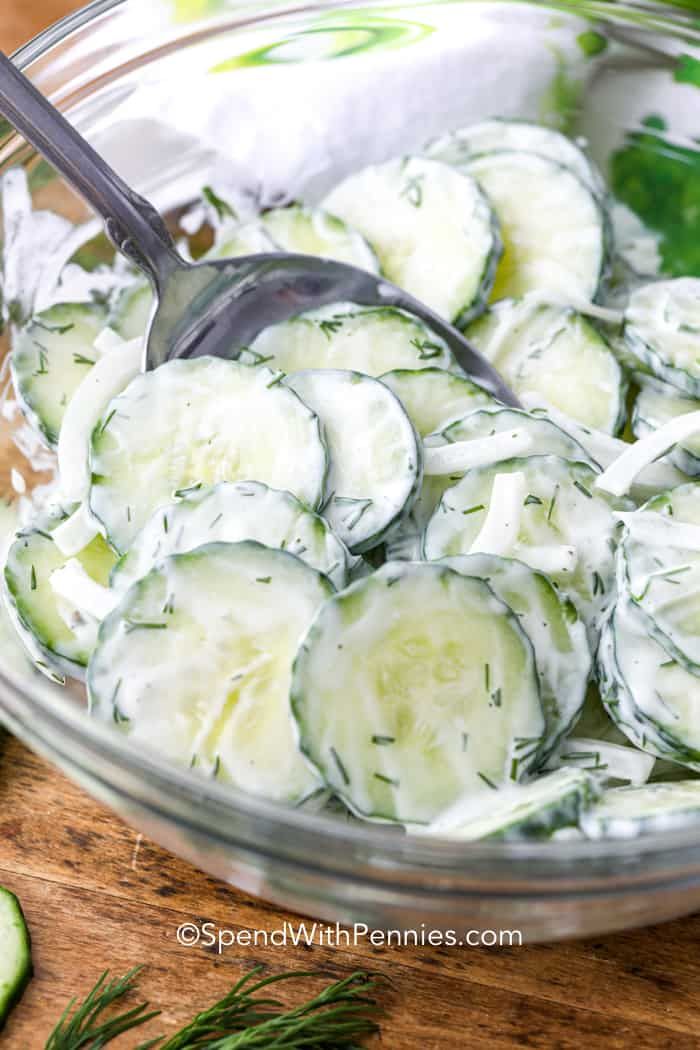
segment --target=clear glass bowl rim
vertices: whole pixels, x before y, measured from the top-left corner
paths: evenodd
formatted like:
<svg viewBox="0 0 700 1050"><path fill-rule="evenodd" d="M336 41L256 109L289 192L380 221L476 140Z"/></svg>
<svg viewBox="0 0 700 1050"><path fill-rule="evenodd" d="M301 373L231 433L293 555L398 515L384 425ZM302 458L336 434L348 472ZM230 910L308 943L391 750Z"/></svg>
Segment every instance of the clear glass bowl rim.
<svg viewBox="0 0 700 1050"><path fill-rule="evenodd" d="M694 883L700 874L700 827L653 834L636 840L505 843L460 843L448 840L388 834L385 825L336 823L298 810L284 808L222 785L204 782L193 773L160 760L145 750L128 746L106 727L85 717L84 711L56 697L43 682L33 688L0 667L0 706L11 731L98 793L113 794L214 842L233 853L248 852L307 868L322 868L326 875L386 885L394 883L437 892L514 893L529 887L529 896L626 891L632 882L649 890L659 885ZM16 51L12 59L24 70L72 34L129 0L94 0L46 29ZM586 13L628 22L627 13L642 13L657 27L700 42L700 33L689 9L667 4L654 10L615 0L585 0ZM317 3L277 8L260 5L260 16L270 21L294 14L353 6L358 0L327 0ZM515 6L526 4L582 14L581 0L505 0ZM214 32L228 31L241 23L234 10L224 22L217 20ZM175 46L186 46L189 38L183 31ZM246 7L245 23L250 21L251 7ZM201 27L193 30L192 37L200 37ZM487 871L488 887L482 882Z"/></svg>

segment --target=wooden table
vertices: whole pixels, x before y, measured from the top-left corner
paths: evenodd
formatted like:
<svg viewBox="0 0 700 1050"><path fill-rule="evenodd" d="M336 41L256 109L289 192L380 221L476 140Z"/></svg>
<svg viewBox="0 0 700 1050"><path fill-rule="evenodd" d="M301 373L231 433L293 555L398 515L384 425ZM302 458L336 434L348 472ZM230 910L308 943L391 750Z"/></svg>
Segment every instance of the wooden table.
<svg viewBox="0 0 700 1050"><path fill-rule="evenodd" d="M212 880L143 839L14 740L7 739L0 750L0 881L20 896L32 931L36 975L0 1040L8 1050L41 1050L56 1018L72 995L83 995L104 968L120 974L139 961L146 964L140 991L165 1013L147 1031L152 1035L186 1021L196 1010L217 998L251 965L262 962L271 972L321 968L336 977L362 966L389 974L393 981L382 1037L375 1043L393 1050L471 1047L576 1050L583 1044L600 1050L656 1050L667 1047L684 1050L700 1046L700 917L588 942L509 949L419 949L237 948L218 956L205 949L179 947L175 934L179 924L193 918L233 929L274 929L289 916ZM0 7L0 48L9 51L49 22L79 5L66 0L2 0ZM288 994L293 998L312 989L310 982ZM128 1050L136 1040L127 1037L118 1044Z"/></svg>

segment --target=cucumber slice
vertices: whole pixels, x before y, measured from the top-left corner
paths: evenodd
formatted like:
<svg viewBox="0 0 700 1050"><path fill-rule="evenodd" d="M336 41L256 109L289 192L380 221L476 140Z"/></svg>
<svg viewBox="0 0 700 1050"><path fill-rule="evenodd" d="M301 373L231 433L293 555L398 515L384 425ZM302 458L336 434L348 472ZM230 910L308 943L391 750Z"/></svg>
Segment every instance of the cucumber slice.
<svg viewBox="0 0 700 1050"><path fill-rule="evenodd" d="M313 208L297 204L281 208L275 208L263 213L261 221L269 235L283 251L321 256L350 264L373 273L379 272L379 264L375 254L364 237L340 219L321 208Z"/></svg>
<svg viewBox="0 0 700 1050"><path fill-rule="evenodd" d="M649 633L648 627L630 602L620 599L603 629L598 656L598 665L601 693L606 709L617 726L634 745L651 754L700 771L700 731L696 712L700 678L669 657L668 653Z"/></svg>
<svg viewBox="0 0 700 1050"><path fill-rule="evenodd" d="M524 777L533 764L532 748L542 739L544 723L532 648L511 610L497 598L483 581L467 577L440 565L391 563L332 598L322 607L299 652L294 668L291 698L303 750L350 809L366 818L414 824L426 823L466 794L488 792L515 778Z"/></svg>
<svg viewBox="0 0 700 1050"><path fill-rule="evenodd" d="M622 370L609 345L597 329L583 316L565 307L544 305L531 298L517 301L507 300L494 304L484 317L471 324L466 332L468 339L486 357L518 395L528 395L530 406L534 401L546 408L551 405L582 424L612 434L619 429L625 414L625 384Z"/></svg>
<svg viewBox="0 0 700 1050"><path fill-rule="evenodd" d="M98 718L116 722L130 740L155 750L165 757L254 794L279 801L298 802L319 788L319 782L298 751L288 700L292 661L319 605L334 592L329 581L293 555L248 541L234 544L218 543L169 558L131 589L101 627L98 646L90 662L88 684L91 712Z"/></svg>
<svg viewBox="0 0 700 1050"><path fill-rule="evenodd" d="M6 605L5 595L0 595L0 665L4 669L19 675L31 674L34 666L19 638L17 629ZM0 499L0 556L4 565L7 548L12 542L18 526L18 516L17 505Z"/></svg>
<svg viewBox="0 0 700 1050"><path fill-rule="evenodd" d="M94 341L106 323L106 311L100 306L84 304L59 304L33 317L24 328L14 330L12 352L10 357L12 376L16 393L25 415L50 448L56 447L65 410L73 394L97 358Z"/></svg>
<svg viewBox="0 0 700 1050"><path fill-rule="evenodd" d="M605 183L597 167L580 146L559 132L551 128L526 121L499 119L492 119L454 131L431 142L425 151L428 157L461 168L478 156L504 150L537 154L571 170L596 195L603 197L607 194Z"/></svg>
<svg viewBox="0 0 700 1050"><path fill-rule="evenodd" d="M596 475L589 466L553 456L535 456L468 471L462 480L446 491L428 524L423 543L425 557L431 560L459 554L493 553L516 558L545 573L573 597L592 635L596 632L600 617L611 601L614 590L614 566L612 550L615 522L609 503L592 491Z"/></svg>
<svg viewBox="0 0 700 1050"><path fill-rule="evenodd" d="M266 368L252 368L237 362L204 357L192 360L169 362L156 370L136 377L118 398L114 398L93 435L91 456L92 482L90 497L90 511L104 526L108 539L118 553L124 553L155 510L170 503L175 494L224 481L255 480L290 491L310 507L317 506L322 497L327 461L317 416L281 381L282 377Z"/></svg>
<svg viewBox="0 0 700 1050"><path fill-rule="evenodd" d="M36 522L19 532L8 550L4 571L5 592L10 614L24 643L33 659L43 662L60 672L81 678L97 639L98 619L79 610L68 600L57 595L51 582L52 574L65 567L69 560L59 549L51 534L68 517L63 511L54 511L41 516ZM95 583L106 587L116 558L99 535L77 557L77 561Z"/></svg>
<svg viewBox="0 0 700 1050"><path fill-rule="evenodd" d="M600 788L595 778L585 770L561 769L544 775L528 783L508 786L489 797L458 804L432 822L423 832L464 841L488 839L504 841L517 841L537 839L549 839L558 829L578 826L584 814L600 795Z"/></svg>
<svg viewBox="0 0 700 1050"><path fill-rule="evenodd" d="M379 377L400 399L418 434L424 437L444 427L450 422L477 408L495 403L492 395L466 377L457 375L440 368L431 367L422 369L395 369Z"/></svg>
<svg viewBox="0 0 700 1050"><path fill-rule="evenodd" d="M338 589L344 587L349 566L349 552L324 519L306 508L291 493L275 490L256 482L222 483L210 488L202 489L185 496L182 500L156 512L136 537L127 554L119 560L112 573L111 584L117 592L124 593L132 584L145 577L158 562L173 554L183 554L210 543L255 540L269 547L287 550L329 578Z"/></svg>
<svg viewBox="0 0 700 1050"><path fill-rule="evenodd" d="M700 780L681 780L670 783L657 783L639 787L620 787L604 791L601 800L582 816L581 826L586 836L592 839L623 838L633 838L640 835L673 830L696 824L700 821Z"/></svg>
<svg viewBox="0 0 700 1050"><path fill-rule="evenodd" d="M433 451L451 444L458 446L463 442L475 442L488 439L480 450L481 462L496 463L512 458L516 451L516 442L525 439L527 454L542 455L553 454L595 465L579 443L568 435L561 427L541 417L520 411L495 406L475 410L449 424L443 431L427 435L424 445L425 474L418 498L410 515L387 540L387 557L391 560L419 560L422 556L422 534L446 490L464 475L464 462L474 463L476 457L473 445L455 448L454 461L448 460L442 464L435 462L437 453ZM431 473L439 469L441 473Z"/></svg>
<svg viewBox="0 0 700 1050"><path fill-rule="evenodd" d="M110 311L108 325L126 341L144 337L150 321L154 303L152 287L146 279L138 278L131 284L121 290L117 295Z"/></svg>
<svg viewBox="0 0 700 1050"><path fill-rule="evenodd" d="M465 168L479 183L491 202L499 221L505 251L496 273L492 299L517 298L531 292L553 296L573 305L595 301L608 270L611 239L607 215L601 202L573 172L555 161L528 152L503 150L476 157Z"/></svg>
<svg viewBox="0 0 700 1050"><path fill-rule="evenodd" d="M0 886L0 1028L1 1030L10 1013L21 997L33 973L29 931L18 898L6 888Z"/></svg>
<svg viewBox="0 0 700 1050"><path fill-rule="evenodd" d="M539 746L542 761L557 746L562 736L570 731L582 712L592 665L592 659L585 628L572 602L564 595L560 594L546 576L515 560L484 554L444 558L441 563L467 576L477 577L485 581L500 600L510 607L533 645L543 707L547 728L546 741Z"/></svg>
<svg viewBox="0 0 700 1050"><path fill-rule="evenodd" d="M692 398L700 398L700 279L687 277L655 282L637 289L631 294L625 314L624 338L628 349L644 368Z"/></svg>
<svg viewBox="0 0 700 1050"><path fill-rule="evenodd" d="M348 177L325 198L324 207L363 233L377 254L384 275L446 318L464 323L481 310L490 293L502 248L497 224L487 199L471 177L439 162L419 157L404 157L366 168Z"/></svg>
<svg viewBox="0 0 700 1050"><path fill-rule="evenodd" d="M217 228L213 246L206 253L204 258L208 260L232 258L256 254L261 254L278 252L281 246L268 232L259 220L241 224L236 220L229 220Z"/></svg>
<svg viewBox="0 0 700 1050"><path fill-rule="evenodd" d="M638 376L639 392L635 402L631 422L633 433L640 439L678 417L700 410L700 401L683 395L674 387L662 381L646 376ZM700 476L700 435L690 438L674 447L669 454L669 459L684 473L691 476Z"/></svg>
<svg viewBox="0 0 700 1050"><path fill-rule="evenodd" d="M649 630L670 655L685 665L690 671L700 675L700 485L689 484L655 498L634 514L625 515L625 528L618 550L618 586L637 607Z"/></svg>
<svg viewBox="0 0 700 1050"><path fill-rule="evenodd" d="M446 345L418 320L394 308L361 307L350 303L338 303L305 313L264 330L254 341L251 348L256 360L289 373L301 369L336 368L354 370L376 378L393 369L421 369L425 367L456 368L454 359Z"/></svg>
<svg viewBox="0 0 700 1050"><path fill-rule="evenodd" d="M421 445L411 422L398 398L382 382L357 372L323 369L300 371L286 378L286 382L320 418L329 453L330 461L323 512L333 529L353 553L360 553L378 545L387 533L410 509L421 483L422 471Z"/></svg>

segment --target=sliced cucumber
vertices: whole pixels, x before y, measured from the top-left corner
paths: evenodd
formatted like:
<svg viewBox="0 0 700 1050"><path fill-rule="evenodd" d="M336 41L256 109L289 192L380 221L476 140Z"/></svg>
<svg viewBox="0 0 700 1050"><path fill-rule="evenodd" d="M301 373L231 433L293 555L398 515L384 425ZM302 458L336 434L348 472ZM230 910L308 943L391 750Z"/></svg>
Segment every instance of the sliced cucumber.
<svg viewBox="0 0 700 1050"><path fill-rule="evenodd" d="M33 658L46 663L60 672L81 678L96 641L99 619L80 610L69 600L58 595L52 584L52 575L65 567L69 561L61 552L52 537L52 532L68 517L61 511L55 511L42 516L32 525L19 532L9 549L4 567L4 580L10 613L22 640ZM99 535L76 558L92 581L106 588L116 558Z"/></svg>
<svg viewBox="0 0 700 1050"><path fill-rule="evenodd" d="M690 484L654 498L639 511L625 516L625 528L618 550L618 585L637 607L649 630L665 649L691 671L700 675L700 485Z"/></svg>
<svg viewBox="0 0 700 1050"><path fill-rule="evenodd" d="M484 554L445 558L440 562L463 574L483 579L498 597L514 612L534 648L543 708L547 725L547 741L540 745L541 761L556 747L561 737L570 731L582 711L592 666L592 659L585 628L572 602L559 592L545 575L515 560Z"/></svg>
<svg viewBox="0 0 700 1050"><path fill-rule="evenodd" d="M417 319L392 308L361 307L350 303L337 303L311 311L264 330L254 341L251 348L256 360L289 373L301 369L336 368L353 370L377 377L393 369L422 369L426 367L455 368L454 360L447 346Z"/></svg>
<svg viewBox="0 0 700 1050"><path fill-rule="evenodd" d="M648 753L700 771L700 729L697 718L697 700L700 690L700 679L671 658L664 648L649 634L648 627L631 603L622 599L616 605L603 630L598 656L600 686L604 704L614 722L633 744Z"/></svg>
<svg viewBox="0 0 700 1050"><path fill-rule="evenodd" d="M450 422L477 408L494 403L492 395L466 377L456 375L441 368L431 367L420 369L395 369L379 377L401 400L419 435L423 437L443 428Z"/></svg>
<svg viewBox="0 0 700 1050"><path fill-rule="evenodd" d="M491 553L516 558L545 573L559 586L572 595L591 633L595 634L599 618L610 602L614 592L614 566L612 549L615 521L609 503L593 492L596 474L589 466L557 457L536 455L470 471L455 485L445 492L426 529L423 543L425 556L430 560L458 554Z"/></svg>
<svg viewBox="0 0 700 1050"><path fill-rule="evenodd" d="M640 439L678 417L700 410L700 401L682 394L674 387L660 380L647 376L638 376L640 391L635 401L631 423L634 434ZM691 476L700 476L700 434L674 447L669 454L669 459L684 473Z"/></svg>
<svg viewBox="0 0 700 1050"><path fill-rule="evenodd" d="M628 744L623 736L623 745L581 735L578 726L576 736L571 736L564 740L550 761L549 768L569 767L573 766L591 771L605 782L628 782L636 786L642 785L648 781L656 761L654 757Z"/></svg>
<svg viewBox="0 0 700 1050"><path fill-rule="evenodd" d="M128 552L115 566L111 579L112 587L121 594L148 574L153 567L167 556L186 553L213 542L235 542L255 540L269 547L287 550L329 578L338 589L345 585L350 560L348 551L323 518L307 509L290 493L273 489L256 482L221 483L211 488L204 488L183 497L180 501L157 511L136 537Z"/></svg>
<svg viewBox="0 0 700 1050"><path fill-rule="evenodd" d="M551 128L526 121L499 119L493 119L465 127L441 137L429 144L426 152L429 157L462 168L477 156L503 150L538 154L574 172L583 183L598 196L604 196L607 191L601 173L580 146L559 132Z"/></svg>
<svg viewBox="0 0 700 1050"><path fill-rule="evenodd" d="M600 801L584 814L581 825L587 837L592 839L615 838L632 838L641 835L678 829L700 822L700 780L679 780L672 783L657 783L639 787L618 787L604 792Z"/></svg>
<svg viewBox="0 0 700 1050"><path fill-rule="evenodd" d="M23 410L29 421L50 447L56 447L65 410L73 394L97 358L94 341L106 324L106 312L102 307L82 303L56 305L32 318L25 327L14 331L10 361L15 390Z"/></svg>
<svg viewBox="0 0 700 1050"><path fill-rule="evenodd" d="M141 278L137 278L133 283L119 291L111 308L108 323L123 339L127 341L145 336L153 309L154 300L152 288L149 282Z"/></svg>
<svg viewBox="0 0 700 1050"><path fill-rule="evenodd" d="M388 532L410 509L421 483L422 473L421 444L410 420L398 398L380 381L357 372L322 369L298 371L285 381L320 418L329 453L330 462L323 513L336 533L354 554L376 547Z"/></svg>
<svg viewBox="0 0 700 1050"><path fill-rule="evenodd" d="M377 274L379 267L377 257L363 236L340 219L321 208L314 208L295 204L280 208L275 208L263 213L260 221L276 243L283 251L321 256L350 264Z"/></svg>
<svg viewBox="0 0 700 1050"><path fill-rule="evenodd" d="M700 398L700 278L687 277L651 283L635 290L630 297L625 314L624 336L627 348L644 367L691 398Z"/></svg>
<svg viewBox="0 0 700 1050"><path fill-rule="evenodd" d="M207 252L204 258L208 260L232 258L256 254L273 253L280 251L280 246L267 231L260 221L253 221L242 224L235 220L229 221L217 228L213 246Z"/></svg>
<svg viewBox="0 0 700 1050"><path fill-rule="evenodd" d="M405 157L365 168L347 178L325 198L324 207L361 231L376 252L384 275L449 320L465 322L481 310L490 293L502 248L497 224L488 201L472 178L440 162L419 157Z"/></svg>
<svg viewBox="0 0 700 1050"><path fill-rule="evenodd" d="M475 157L464 169L477 180L487 195L498 217L504 244L504 255L497 269L492 299L517 298L531 292L558 297L562 301L572 304L595 301L608 269L611 237L605 208L587 186L572 171L553 160L527 152L503 150Z"/></svg>
<svg viewBox="0 0 700 1050"><path fill-rule="evenodd" d="M422 830L424 834L431 834L464 841L487 839L514 841L551 838L552 834L563 828L577 827L584 814L600 795L600 788L595 778L585 770L561 769L541 776L525 784L510 785L488 797L457 804Z"/></svg>
<svg viewBox="0 0 700 1050"><path fill-rule="evenodd" d="M295 661L291 698L303 750L322 773L327 783L355 813L369 818L408 823L427 823L467 793L488 792L528 773L545 729L532 648L512 611L498 599L483 581L466 577L441 565L390 563L329 600L320 611Z"/></svg>
<svg viewBox="0 0 700 1050"><path fill-rule="evenodd" d="M13 1008L19 1000L33 973L29 932L19 901L16 896L4 887L0 887L0 1030L2 1028Z"/></svg>
<svg viewBox="0 0 700 1050"><path fill-rule="evenodd" d="M25 676L32 671L33 665L25 647L21 642L15 625L7 607L5 594L0 594L0 667L16 674ZM4 565L7 548L12 542L18 526L18 512L16 503L8 503L0 499L0 557Z"/></svg>
<svg viewBox="0 0 700 1050"><path fill-rule="evenodd" d="M96 364L87 371L82 381L76 388L65 411L57 447L61 494L66 502L81 502L88 499L90 487L90 471L89 460L91 439L94 429L102 417L109 404L141 371L144 351L143 339L137 339L118 345L97 359Z"/></svg>
<svg viewBox="0 0 700 1050"><path fill-rule="evenodd" d="M505 300L494 304L484 316L469 326L466 332L468 339L495 367L518 395L529 395L529 405L536 401L545 408L551 405L582 424L611 434L618 430L625 416L625 385L622 370L609 345L597 329L582 315L564 307L543 305L531 297L521 300Z"/></svg>
<svg viewBox="0 0 700 1050"><path fill-rule="evenodd" d="M124 553L154 511L170 502L177 493L223 481L256 480L293 493L311 508L318 505L322 497L327 461L317 416L281 381L282 377L266 368L252 368L237 362L204 357L186 361L171 361L156 370L136 377L110 405L93 435L91 456L92 482L89 507L96 518L104 525L109 540L119 553Z"/></svg>
<svg viewBox="0 0 700 1050"><path fill-rule="evenodd" d="M318 607L334 591L329 581L293 555L248 541L234 544L211 544L189 553L170 557L131 589L101 627L98 646L89 665L88 686L92 715L117 723L130 740L153 749L172 760L266 798L298 802L319 788L319 782L298 751L288 700L292 661Z"/></svg>

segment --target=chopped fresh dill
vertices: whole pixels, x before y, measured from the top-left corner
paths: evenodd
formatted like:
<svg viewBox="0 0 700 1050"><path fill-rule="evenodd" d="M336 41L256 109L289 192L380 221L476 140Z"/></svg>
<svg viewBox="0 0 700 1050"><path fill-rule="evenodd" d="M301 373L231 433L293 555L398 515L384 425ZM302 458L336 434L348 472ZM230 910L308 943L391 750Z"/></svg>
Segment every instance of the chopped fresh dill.
<svg viewBox="0 0 700 1050"><path fill-rule="evenodd" d="M479 504L470 507L462 511L463 516L469 515L485 510L485 504Z"/></svg>
<svg viewBox="0 0 700 1050"><path fill-rule="evenodd" d="M374 734L371 739L373 744L380 746L386 746L395 743L395 738L391 736L382 735L378 735Z"/></svg>
<svg viewBox="0 0 700 1050"><path fill-rule="evenodd" d="M331 746L329 751L345 785L348 786L351 782L345 766L342 761L335 748Z"/></svg>
<svg viewBox="0 0 700 1050"><path fill-rule="evenodd" d="M498 790L497 785L485 774L479 771L478 770L477 775L488 787L494 790Z"/></svg>
<svg viewBox="0 0 700 1050"><path fill-rule="evenodd" d="M396 779L387 776L383 774L378 772L374 772L374 778L393 787L400 788L400 781Z"/></svg>

